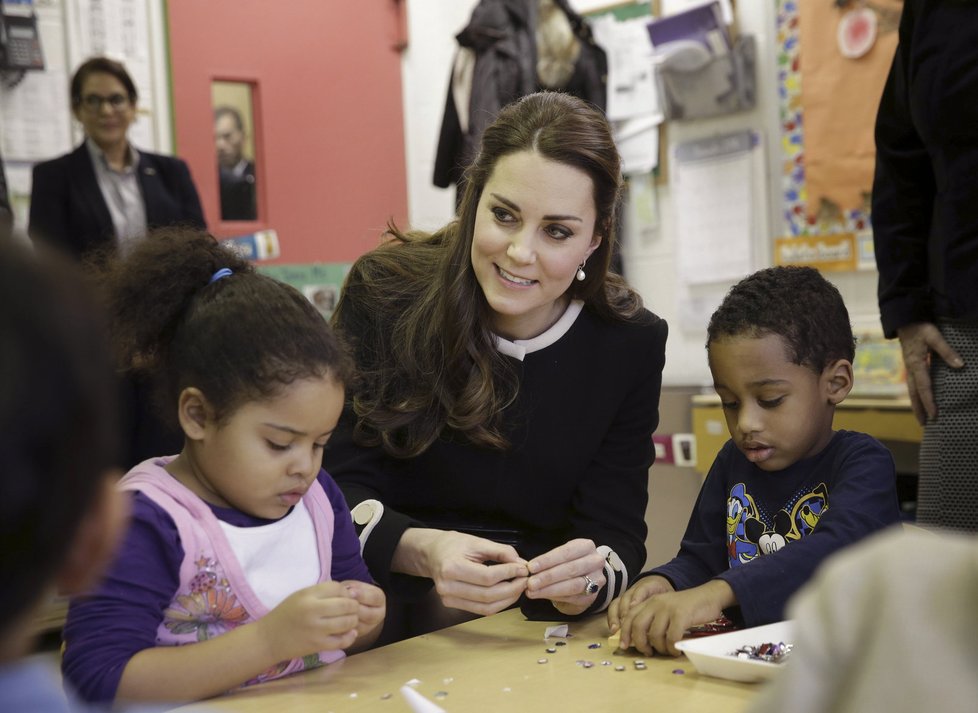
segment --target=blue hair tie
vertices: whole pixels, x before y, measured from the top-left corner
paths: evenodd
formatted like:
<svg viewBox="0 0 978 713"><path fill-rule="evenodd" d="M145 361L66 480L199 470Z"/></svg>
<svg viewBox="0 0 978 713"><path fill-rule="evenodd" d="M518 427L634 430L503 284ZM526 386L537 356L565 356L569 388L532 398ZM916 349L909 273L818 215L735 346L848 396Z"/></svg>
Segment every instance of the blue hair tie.
<svg viewBox="0 0 978 713"><path fill-rule="evenodd" d="M211 284L219 280L232 274L232 270L226 267L218 270L212 275L210 279L208 284Z"/></svg>

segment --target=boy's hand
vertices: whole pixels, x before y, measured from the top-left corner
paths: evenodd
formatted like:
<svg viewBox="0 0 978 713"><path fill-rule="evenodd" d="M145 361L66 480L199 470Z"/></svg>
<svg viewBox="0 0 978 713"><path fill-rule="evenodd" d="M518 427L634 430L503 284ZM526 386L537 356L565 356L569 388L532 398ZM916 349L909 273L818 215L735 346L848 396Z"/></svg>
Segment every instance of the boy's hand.
<svg viewBox="0 0 978 713"><path fill-rule="evenodd" d="M567 615L576 615L586 610L595 600L600 590L606 583L604 572L604 558L599 554L593 541L579 537L532 559L526 566L531 575L527 582L526 592L529 599L549 599L558 610ZM585 575L598 586L598 590L589 594L585 591L586 582Z"/></svg>
<svg viewBox="0 0 978 713"><path fill-rule="evenodd" d="M348 580L341 583L358 603L356 633L357 631L357 649L365 648L371 644L379 633L386 613L386 597L383 591L377 586L357 580Z"/></svg>
<svg viewBox="0 0 978 713"><path fill-rule="evenodd" d="M631 609L657 594L675 591L670 582L665 578L659 575L651 575L640 580L612 602L608 610L607 619L609 628L612 634L618 631L621 627L622 619L628 614ZM624 644L621 648L628 648Z"/></svg>
<svg viewBox="0 0 978 713"><path fill-rule="evenodd" d="M723 609L737 603L731 587L722 580L712 580L707 583L688 590L658 594L631 608L621 621L621 648L632 646L649 656L656 652L677 656L681 653L675 646L689 627L714 621L722 615Z"/></svg>
<svg viewBox="0 0 978 713"><path fill-rule="evenodd" d="M256 625L274 661L282 661L322 651L346 649L357 639L360 604L344 583L331 581L318 584L299 590L288 597L264 617L258 620Z"/></svg>

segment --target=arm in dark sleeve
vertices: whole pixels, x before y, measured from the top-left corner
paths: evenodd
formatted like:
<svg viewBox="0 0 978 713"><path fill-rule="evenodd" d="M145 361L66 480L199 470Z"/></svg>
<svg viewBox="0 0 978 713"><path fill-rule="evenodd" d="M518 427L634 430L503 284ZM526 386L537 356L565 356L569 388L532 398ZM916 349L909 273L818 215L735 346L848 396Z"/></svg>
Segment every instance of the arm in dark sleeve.
<svg viewBox="0 0 978 713"><path fill-rule="evenodd" d="M935 180L928 152L914 126L910 104L910 73L913 27L913 3L907 2L904 7L899 30L899 43L882 96L875 126L876 164L872 195L872 219L875 255L879 274L878 297L884 334L889 338L895 337L897 329L910 323L934 320L928 274L928 244L935 191Z"/></svg>
<svg viewBox="0 0 978 713"><path fill-rule="evenodd" d="M199 196L187 164L183 160L178 160L178 186L179 194L177 198L183 214L183 221L202 229L206 228L205 222Z"/></svg>
<svg viewBox="0 0 978 713"><path fill-rule="evenodd" d="M352 512L364 559L374 580L386 590L394 583L414 589L422 580L428 587L431 581L391 573L391 561L403 534L410 527L424 527L423 523L395 510L386 499L392 491L390 484L398 463L379 447L364 446L354 442L355 416L350 395L324 453L324 467L339 486ZM349 271L333 320L333 325L350 346L358 370L370 368L375 360L391 358L383 345L386 328L379 314L391 305L378 305L378 298L366 289L361 275L362 265L359 260Z"/></svg>
<svg viewBox="0 0 978 713"><path fill-rule="evenodd" d="M360 552L360 545L345 498L336 483L325 471L321 470L318 479L330 502L334 517L334 528L331 546L331 580L338 581L354 579L369 583L374 583Z"/></svg>
<svg viewBox="0 0 978 713"><path fill-rule="evenodd" d="M68 230L67 221L67 193L68 187L66 177L62 172L57 170L60 163L47 162L35 165L32 174L32 185L28 232L33 241L64 249L68 248L67 239Z"/></svg>
<svg viewBox="0 0 978 713"><path fill-rule="evenodd" d="M592 539L606 559L604 570L607 582L585 614L603 610L618 596L639 573L646 560L645 540L647 531L645 520L648 491L649 469L655 459L652 435L658 423L658 410L668 328L665 320L657 319L648 329L640 363L645 365L645 371L624 400L593 461L589 465L573 498L571 522L572 537ZM556 611L549 601L524 598L520 608L528 618L554 619Z"/></svg>
<svg viewBox="0 0 978 713"><path fill-rule="evenodd" d="M62 671L66 681L85 701L110 703L115 697L121 676L130 659L141 650L157 646L156 636L163 614L179 584L179 569L184 555L174 521L147 497L138 492L133 498L132 517L119 551L100 585L89 595L75 599L71 602L63 634L64 644Z"/></svg>
<svg viewBox="0 0 978 713"><path fill-rule="evenodd" d="M726 538L722 523L726 522L726 510L727 496L724 473L731 450L736 448L732 441L728 441L715 459L697 497L677 555L670 562L646 572L641 576L658 575L667 578L676 590L688 589L705 583L728 569Z"/></svg>
<svg viewBox="0 0 978 713"><path fill-rule="evenodd" d="M393 582L405 583L416 578L391 574L391 561L402 536L409 527L424 527L422 523L389 507L384 496L391 466L381 448L361 447L353 442L353 422L355 417L348 405L331 437L324 455L324 465L338 485L353 513L364 561L373 579L386 590Z"/></svg>
<svg viewBox="0 0 978 713"><path fill-rule="evenodd" d="M789 543L778 551L760 556L741 566L728 569L718 577L729 583L736 595L746 626L755 626L783 619L785 605L789 597L808 580L821 562L831 554L899 520L895 468L889 451L874 439L864 436L854 443L841 449L831 465L833 475L825 477L831 483L828 493L828 507L811 533L801 539Z"/></svg>

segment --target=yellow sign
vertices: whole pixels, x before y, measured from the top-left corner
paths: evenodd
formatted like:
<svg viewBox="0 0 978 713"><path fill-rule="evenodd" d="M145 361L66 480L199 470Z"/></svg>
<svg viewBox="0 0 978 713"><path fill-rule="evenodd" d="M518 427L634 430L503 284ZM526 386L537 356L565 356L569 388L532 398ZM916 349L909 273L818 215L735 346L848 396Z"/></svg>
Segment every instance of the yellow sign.
<svg viewBox="0 0 978 713"><path fill-rule="evenodd" d="M804 236L776 239L774 249L774 265L807 265L823 271L855 271L859 266L854 233L841 233L816 236Z"/></svg>

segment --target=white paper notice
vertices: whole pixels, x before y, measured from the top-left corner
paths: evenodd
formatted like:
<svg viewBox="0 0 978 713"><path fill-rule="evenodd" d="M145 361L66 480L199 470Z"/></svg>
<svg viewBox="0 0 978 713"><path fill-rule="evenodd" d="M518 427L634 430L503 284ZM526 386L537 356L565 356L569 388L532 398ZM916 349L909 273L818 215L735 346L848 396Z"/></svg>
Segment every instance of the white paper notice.
<svg viewBox="0 0 978 713"><path fill-rule="evenodd" d="M606 52L608 61L607 102L606 114L611 121L639 117L652 117L655 123L661 123L663 117L653 70L652 47L646 25L650 19L646 17L617 22L610 14L595 19L591 24L594 39Z"/></svg>
<svg viewBox="0 0 978 713"><path fill-rule="evenodd" d="M695 7L708 4L715 1L718 1L721 9L721 14L724 23L728 25L732 24L734 18L733 7L729 0L661 0L661 15L666 16L676 14Z"/></svg>
<svg viewBox="0 0 978 713"><path fill-rule="evenodd" d="M71 149L70 111L67 95L68 79L64 71L52 69L44 72L28 72L17 86L3 89L0 95L0 112L3 128L3 157L10 160L35 161L49 159Z"/></svg>
<svg viewBox="0 0 978 713"><path fill-rule="evenodd" d="M626 203L627 221L632 228L633 233L638 236L639 244L648 246L653 242L658 233L659 221L658 190L655 183L655 179L651 173L628 176L628 199Z"/></svg>
<svg viewBox="0 0 978 713"><path fill-rule="evenodd" d="M633 175L651 172L658 165L659 145L659 122L650 116L645 116L614 123L614 134L615 142L622 159L622 171L627 175Z"/></svg>
<svg viewBox="0 0 978 713"><path fill-rule="evenodd" d="M757 150L757 137L749 131L683 143L673 146L674 168L671 173L671 188L677 220L680 281L690 285L736 280L749 273L752 263L752 220L753 152Z"/></svg>

